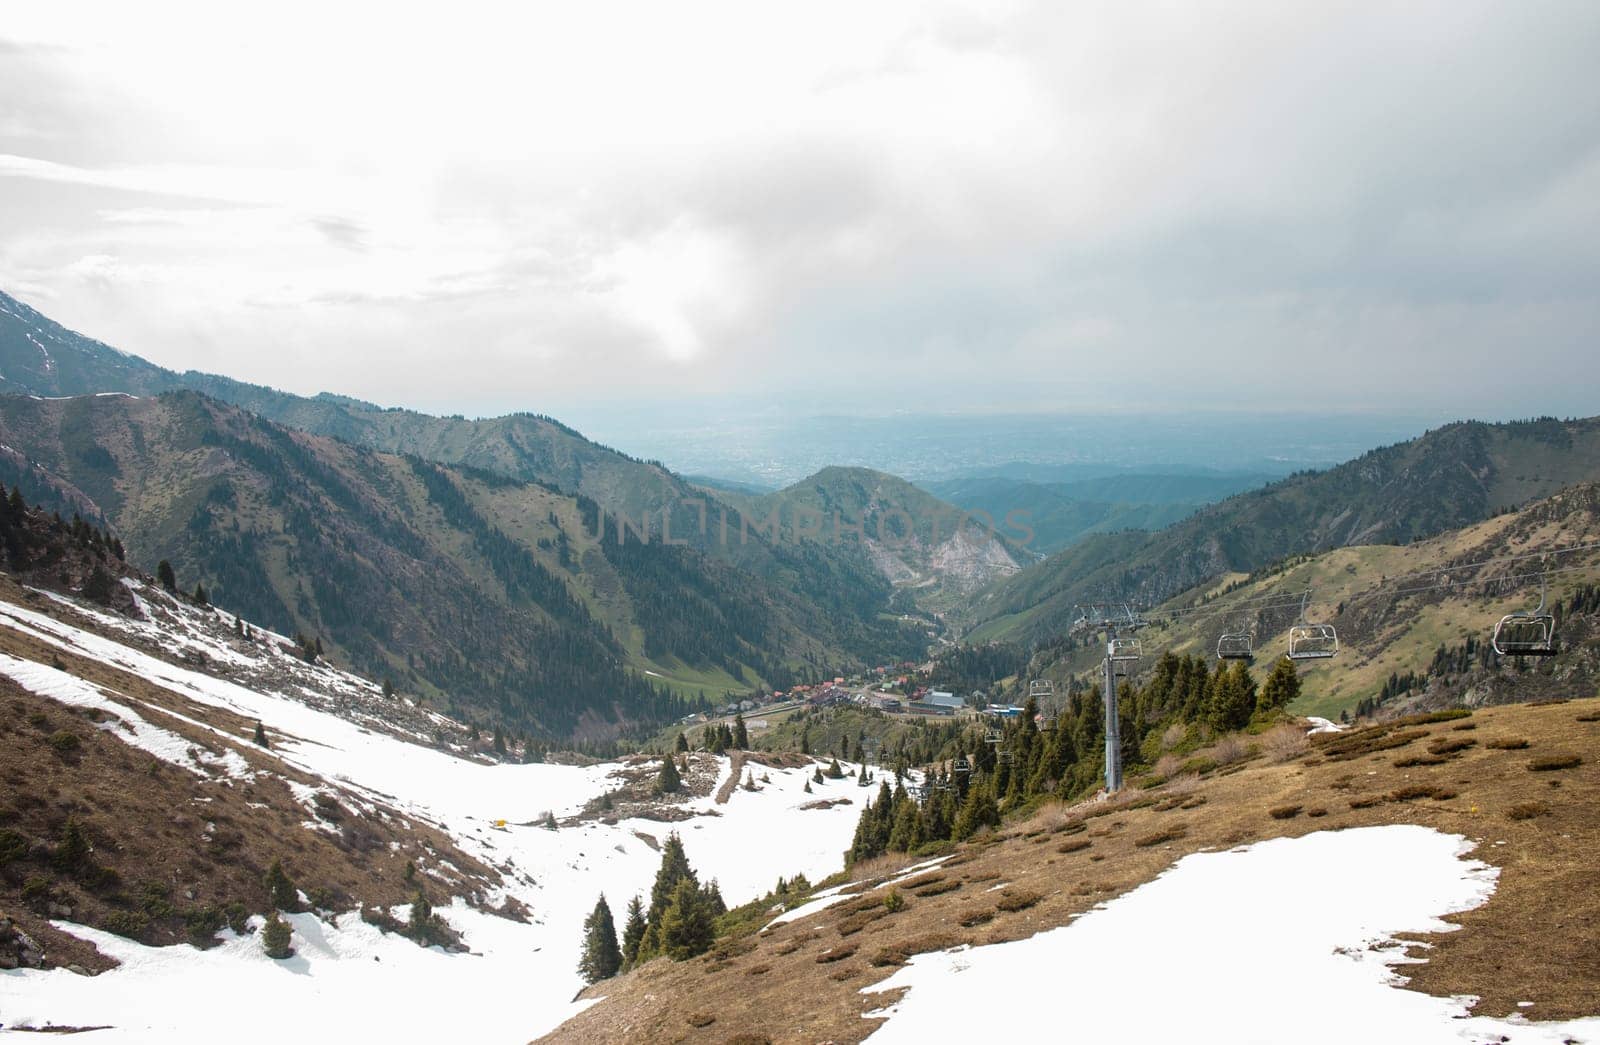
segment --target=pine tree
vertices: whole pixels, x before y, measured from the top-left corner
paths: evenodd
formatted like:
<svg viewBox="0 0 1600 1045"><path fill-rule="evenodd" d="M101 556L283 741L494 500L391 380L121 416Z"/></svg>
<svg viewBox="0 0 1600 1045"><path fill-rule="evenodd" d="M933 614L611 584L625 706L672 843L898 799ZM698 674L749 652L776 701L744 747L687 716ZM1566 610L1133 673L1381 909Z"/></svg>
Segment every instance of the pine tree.
<svg viewBox="0 0 1600 1045"><path fill-rule="evenodd" d="M168 560L161 559L157 567L157 579L164 589L171 593L176 593L176 587L177 583L174 569Z"/></svg>
<svg viewBox="0 0 1600 1045"><path fill-rule="evenodd" d="M680 731L677 736L675 743L675 750L680 753L685 753L689 751L689 746L685 732Z"/></svg>
<svg viewBox="0 0 1600 1045"><path fill-rule="evenodd" d="M1257 711L1268 712L1288 706L1301 695L1301 680L1293 663L1287 656L1279 658L1262 687L1257 702Z"/></svg>
<svg viewBox="0 0 1600 1045"><path fill-rule="evenodd" d="M268 915L262 932L263 946L266 954L272 959L281 960L289 957L294 953L291 944L291 930L288 923L279 918L275 910Z"/></svg>
<svg viewBox="0 0 1600 1045"><path fill-rule="evenodd" d="M647 912L645 933L639 949L638 960L643 961L662 952L663 947L661 934L664 915L680 883L686 881L698 888L698 880L687 859L680 836L673 831L663 845L661 861L651 892L650 904Z"/></svg>
<svg viewBox="0 0 1600 1045"><path fill-rule="evenodd" d="M407 929L407 935L416 940L424 942L432 942L437 930L433 908L425 893L419 888L413 895Z"/></svg>
<svg viewBox="0 0 1600 1045"><path fill-rule="evenodd" d="M588 984L615 976L621 969L623 956L617 940L612 914L603 894L599 898L594 909L584 922L584 940L578 970Z"/></svg>
<svg viewBox="0 0 1600 1045"><path fill-rule="evenodd" d="M746 724L742 717L742 713L736 713L732 736L732 747L739 750L745 750L749 748L749 739Z"/></svg>
<svg viewBox="0 0 1600 1045"><path fill-rule="evenodd" d="M656 784L657 792L664 795L677 793L681 786L681 779L678 768L671 757L664 757Z"/></svg>
<svg viewBox="0 0 1600 1045"><path fill-rule="evenodd" d="M662 916L659 937L661 953L675 960L682 961L706 952L715 941L714 919L708 898L692 879L685 878L679 881Z"/></svg>
<svg viewBox="0 0 1600 1045"><path fill-rule="evenodd" d="M628 902L627 917L623 931L621 951L626 967L631 968L638 960L640 947L646 930L643 908L640 897L636 895Z"/></svg>
<svg viewBox="0 0 1600 1045"><path fill-rule="evenodd" d="M385 676L382 686L382 694L384 698L389 699L394 697L395 689L391 679Z"/></svg>
<svg viewBox="0 0 1600 1045"><path fill-rule="evenodd" d="M53 862L58 869L68 873L76 873L88 866L91 849L90 844L76 817L69 814L63 827L61 840L53 855Z"/></svg>
<svg viewBox="0 0 1600 1045"><path fill-rule="evenodd" d="M274 859L265 876L264 882L269 894L270 903L276 910L293 911L298 903L298 892L294 884L285 871L280 860Z"/></svg>
<svg viewBox="0 0 1600 1045"><path fill-rule="evenodd" d="M208 605L208 595L206 590L201 583L197 583L193 595L193 601L198 605L203 607Z"/></svg>
<svg viewBox="0 0 1600 1045"><path fill-rule="evenodd" d="M263 724L258 720L255 725L254 731L253 742L257 745L264 748L269 748L270 746L268 739L264 731Z"/></svg>

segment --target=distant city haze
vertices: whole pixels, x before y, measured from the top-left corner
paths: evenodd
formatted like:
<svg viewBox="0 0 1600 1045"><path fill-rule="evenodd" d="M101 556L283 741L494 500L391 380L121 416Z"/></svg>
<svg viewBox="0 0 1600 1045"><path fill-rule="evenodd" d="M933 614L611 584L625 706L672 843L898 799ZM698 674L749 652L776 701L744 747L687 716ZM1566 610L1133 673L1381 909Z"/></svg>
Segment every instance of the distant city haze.
<svg viewBox="0 0 1600 1045"><path fill-rule="evenodd" d="M1004 447L959 445L961 424L917 428L810 425L816 416L1272 414L1498 418L1595 413L1600 357L1600 107L1594 104L1600 5L1579 0L1386 4L818 3L326 5L292 0L248 19L229 4L60 2L11 4L0 22L0 287L74 328L169 367L217 372L305 394L326 390L441 413L544 412L682 466L778 481L843 457L841 433L890 444L848 458L927 475L964 461L1038 460L1043 443L1071 436L1065 463L1331 461L1372 440L1353 428L1286 424L1228 452L1195 449L1170 425L1157 454L1137 426L1007 431ZM708 432L668 419L662 434L625 425L628 408L728 419ZM767 410L802 428L762 427Z"/></svg>

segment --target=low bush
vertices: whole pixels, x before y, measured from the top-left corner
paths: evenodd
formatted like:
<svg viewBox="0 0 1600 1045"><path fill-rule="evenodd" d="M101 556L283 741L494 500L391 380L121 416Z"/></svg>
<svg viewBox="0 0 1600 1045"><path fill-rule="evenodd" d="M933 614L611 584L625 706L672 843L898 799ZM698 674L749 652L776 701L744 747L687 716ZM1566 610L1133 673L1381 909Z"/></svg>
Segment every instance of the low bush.
<svg viewBox="0 0 1600 1045"><path fill-rule="evenodd" d="M1574 768L1582 764L1583 760L1580 756L1568 754L1561 754L1542 757L1533 760L1528 763L1528 770L1537 772L1556 771Z"/></svg>
<svg viewBox="0 0 1600 1045"><path fill-rule="evenodd" d="M1012 913L1027 909L1037 904L1043 897L1041 893L1029 890L1014 890L1008 889L1002 891L995 907L1001 912Z"/></svg>
<svg viewBox="0 0 1600 1045"><path fill-rule="evenodd" d="M1535 801L1516 803L1507 810L1507 819L1514 821L1519 821L1533 819L1548 812L1548 806L1541 802Z"/></svg>
<svg viewBox="0 0 1600 1045"><path fill-rule="evenodd" d="M852 957L856 952L856 948L853 944L830 950L818 955L815 959L816 964L828 964L836 962Z"/></svg>
<svg viewBox="0 0 1600 1045"><path fill-rule="evenodd" d="M1276 807L1269 810L1269 816L1275 820L1284 820L1293 819L1301 813L1303 806L1298 804L1291 804Z"/></svg>
<svg viewBox="0 0 1600 1045"><path fill-rule="evenodd" d="M1476 745L1476 740L1471 738L1458 738L1452 739L1446 738L1435 741L1428 746L1429 753L1435 755L1451 755L1468 749Z"/></svg>
<svg viewBox="0 0 1600 1045"><path fill-rule="evenodd" d="M1181 839L1187 834L1187 827L1179 823L1136 839L1133 844L1137 847L1146 848Z"/></svg>
<svg viewBox="0 0 1600 1045"><path fill-rule="evenodd" d="M1062 843L1057 847L1056 852L1063 854L1068 854L1085 850L1091 847L1092 840L1086 838L1082 839L1074 839Z"/></svg>
<svg viewBox="0 0 1600 1045"><path fill-rule="evenodd" d="M992 921L997 912L994 908L984 907L973 907L962 912L958 918L958 923L963 927L971 928Z"/></svg>
<svg viewBox="0 0 1600 1045"><path fill-rule="evenodd" d="M1456 792L1435 786L1423 785L1409 785L1390 792L1386 797L1387 801L1396 803L1426 798L1443 801L1456 797Z"/></svg>
<svg viewBox="0 0 1600 1045"><path fill-rule="evenodd" d="M56 753L63 756L77 753L81 747L81 740L76 734L66 730L59 730L49 735L48 742Z"/></svg>
<svg viewBox="0 0 1600 1045"><path fill-rule="evenodd" d="M959 890L962 886L962 882L955 880L947 880L926 886L915 891L914 895L920 898L942 895Z"/></svg>
<svg viewBox="0 0 1600 1045"><path fill-rule="evenodd" d="M1500 750L1524 750L1531 746L1529 741L1524 738L1517 737L1513 738L1500 738L1489 741L1485 744L1485 748Z"/></svg>

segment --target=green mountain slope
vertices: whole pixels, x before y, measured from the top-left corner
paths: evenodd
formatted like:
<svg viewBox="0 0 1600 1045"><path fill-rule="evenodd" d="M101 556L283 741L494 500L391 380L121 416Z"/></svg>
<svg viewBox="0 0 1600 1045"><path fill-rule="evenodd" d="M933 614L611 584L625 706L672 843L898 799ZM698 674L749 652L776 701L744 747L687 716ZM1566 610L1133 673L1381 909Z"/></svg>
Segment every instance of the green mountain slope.
<svg viewBox="0 0 1600 1045"><path fill-rule="evenodd" d="M835 665L859 656L888 657L899 632L876 618L887 587L857 589L819 605L798 592L800 585L770 585L692 548L622 540L589 498L475 469L446 467L412 455L386 454L283 427L191 391L153 397L95 396L60 399L0 396L0 441L25 450L33 463L24 472L11 457L0 463L0 475L40 501L40 485L81 492L113 523L135 562L172 561L185 588L202 581L216 601L275 629L321 636L331 652L374 676L390 675L425 692L446 694L463 708L559 736L604 737L639 722L661 721L685 710L673 695L785 682L792 667ZM775 553L773 560L820 583L841 578Z"/></svg>
<svg viewBox="0 0 1600 1045"><path fill-rule="evenodd" d="M1600 531L1600 483L1578 484L1524 508L1412 543L1355 545L1304 557L1221 584L1201 585L1147 612L1153 625L1139 633L1144 655L1134 671L1149 670L1163 655L1198 655L1213 661L1221 633L1246 631L1253 636L1258 682L1286 648L1286 631L1299 615L1298 594L1312 591L1308 617L1335 626L1341 650L1334 658L1301 664L1303 696L1292 710L1337 719L1341 714L1394 713L1596 693L1600 688ZM1556 618L1558 655L1548 659L1496 658L1489 643L1495 623L1504 615L1533 606L1539 599L1539 576L1548 569L1548 604ZM1025 694L1028 678L1051 677L1064 694L1066 679L1097 685L1103 648L1094 638L1060 634L1037 648L1030 668L1011 684L1009 695ZM1540 549L1571 549L1539 559L1527 557Z"/></svg>
<svg viewBox="0 0 1600 1045"><path fill-rule="evenodd" d="M1200 583L1232 573L1247 573L1288 557L1354 545L1403 543L1481 521L1506 508L1547 496L1567 485L1600 478L1600 419L1565 421L1545 419L1503 424L1455 423L1414 440L1372 451L1355 460L1323 472L1300 474L1206 507L1189 518L1155 534L1120 534L1092 538L997 584L970 609L974 639L1007 636L1039 641L1066 629L1080 603L1126 600L1142 606L1156 605Z"/></svg>
<svg viewBox="0 0 1600 1045"><path fill-rule="evenodd" d="M816 533L815 540L866 565L900 588L917 592L922 602L936 606L947 596L975 588L999 576L1009 575L1034 556L1014 540L1003 519L971 519L960 509L895 476L860 467L830 467L779 491L761 496L736 498L741 511L752 518L776 522L792 534Z"/></svg>

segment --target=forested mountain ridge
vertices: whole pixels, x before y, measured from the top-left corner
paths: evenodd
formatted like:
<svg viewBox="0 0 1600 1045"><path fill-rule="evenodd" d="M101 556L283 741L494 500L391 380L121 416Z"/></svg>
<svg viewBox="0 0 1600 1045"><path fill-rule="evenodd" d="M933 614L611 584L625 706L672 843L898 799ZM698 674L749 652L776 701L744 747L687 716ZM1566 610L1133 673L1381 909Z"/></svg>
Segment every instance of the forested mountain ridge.
<svg viewBox="0 0 1600 1045"><path fill-rule="evenodd" d="M971 617L978 638L1000 636L1042 640L1067 629L1077 605L1099 601L1156 605L1207 580L1256 570L1292 555L1310 554L1353 545L1401 544L1472 524L1579 482L1600 479L1600 418L1564 421L1548 418L1508 423L1457 422L1429 432L1416 439L1376 450L1327 471L1299 474L1203 508L1193 516L1154 534L1128 533L1092 537L1011 578L996 583L974 607Z"/></svg>
<svg viewBox="0 0 1600 1045"><path fill-rule="evenodd" d="M0 441L25 450L37 467L6 466L30 500L50 503L60 479L91 500L115 528L136 563L170 560L185 591L197 582L236 612L285 633L306 632L368 674L456 702L462 713L484 714L553 736L607 737L637 722L657 722L682 714L693 687L666 683L691 678L712 691L784 681L793 665L838 663L854 654L890 655L896 631L872 618L874 603L818 607L790 588L770 586L692 548L648 544L600 519L596 502L546 486L364 448L279 426L189 390L149 398L104 395L58 399L0 396Z"/></svg>

